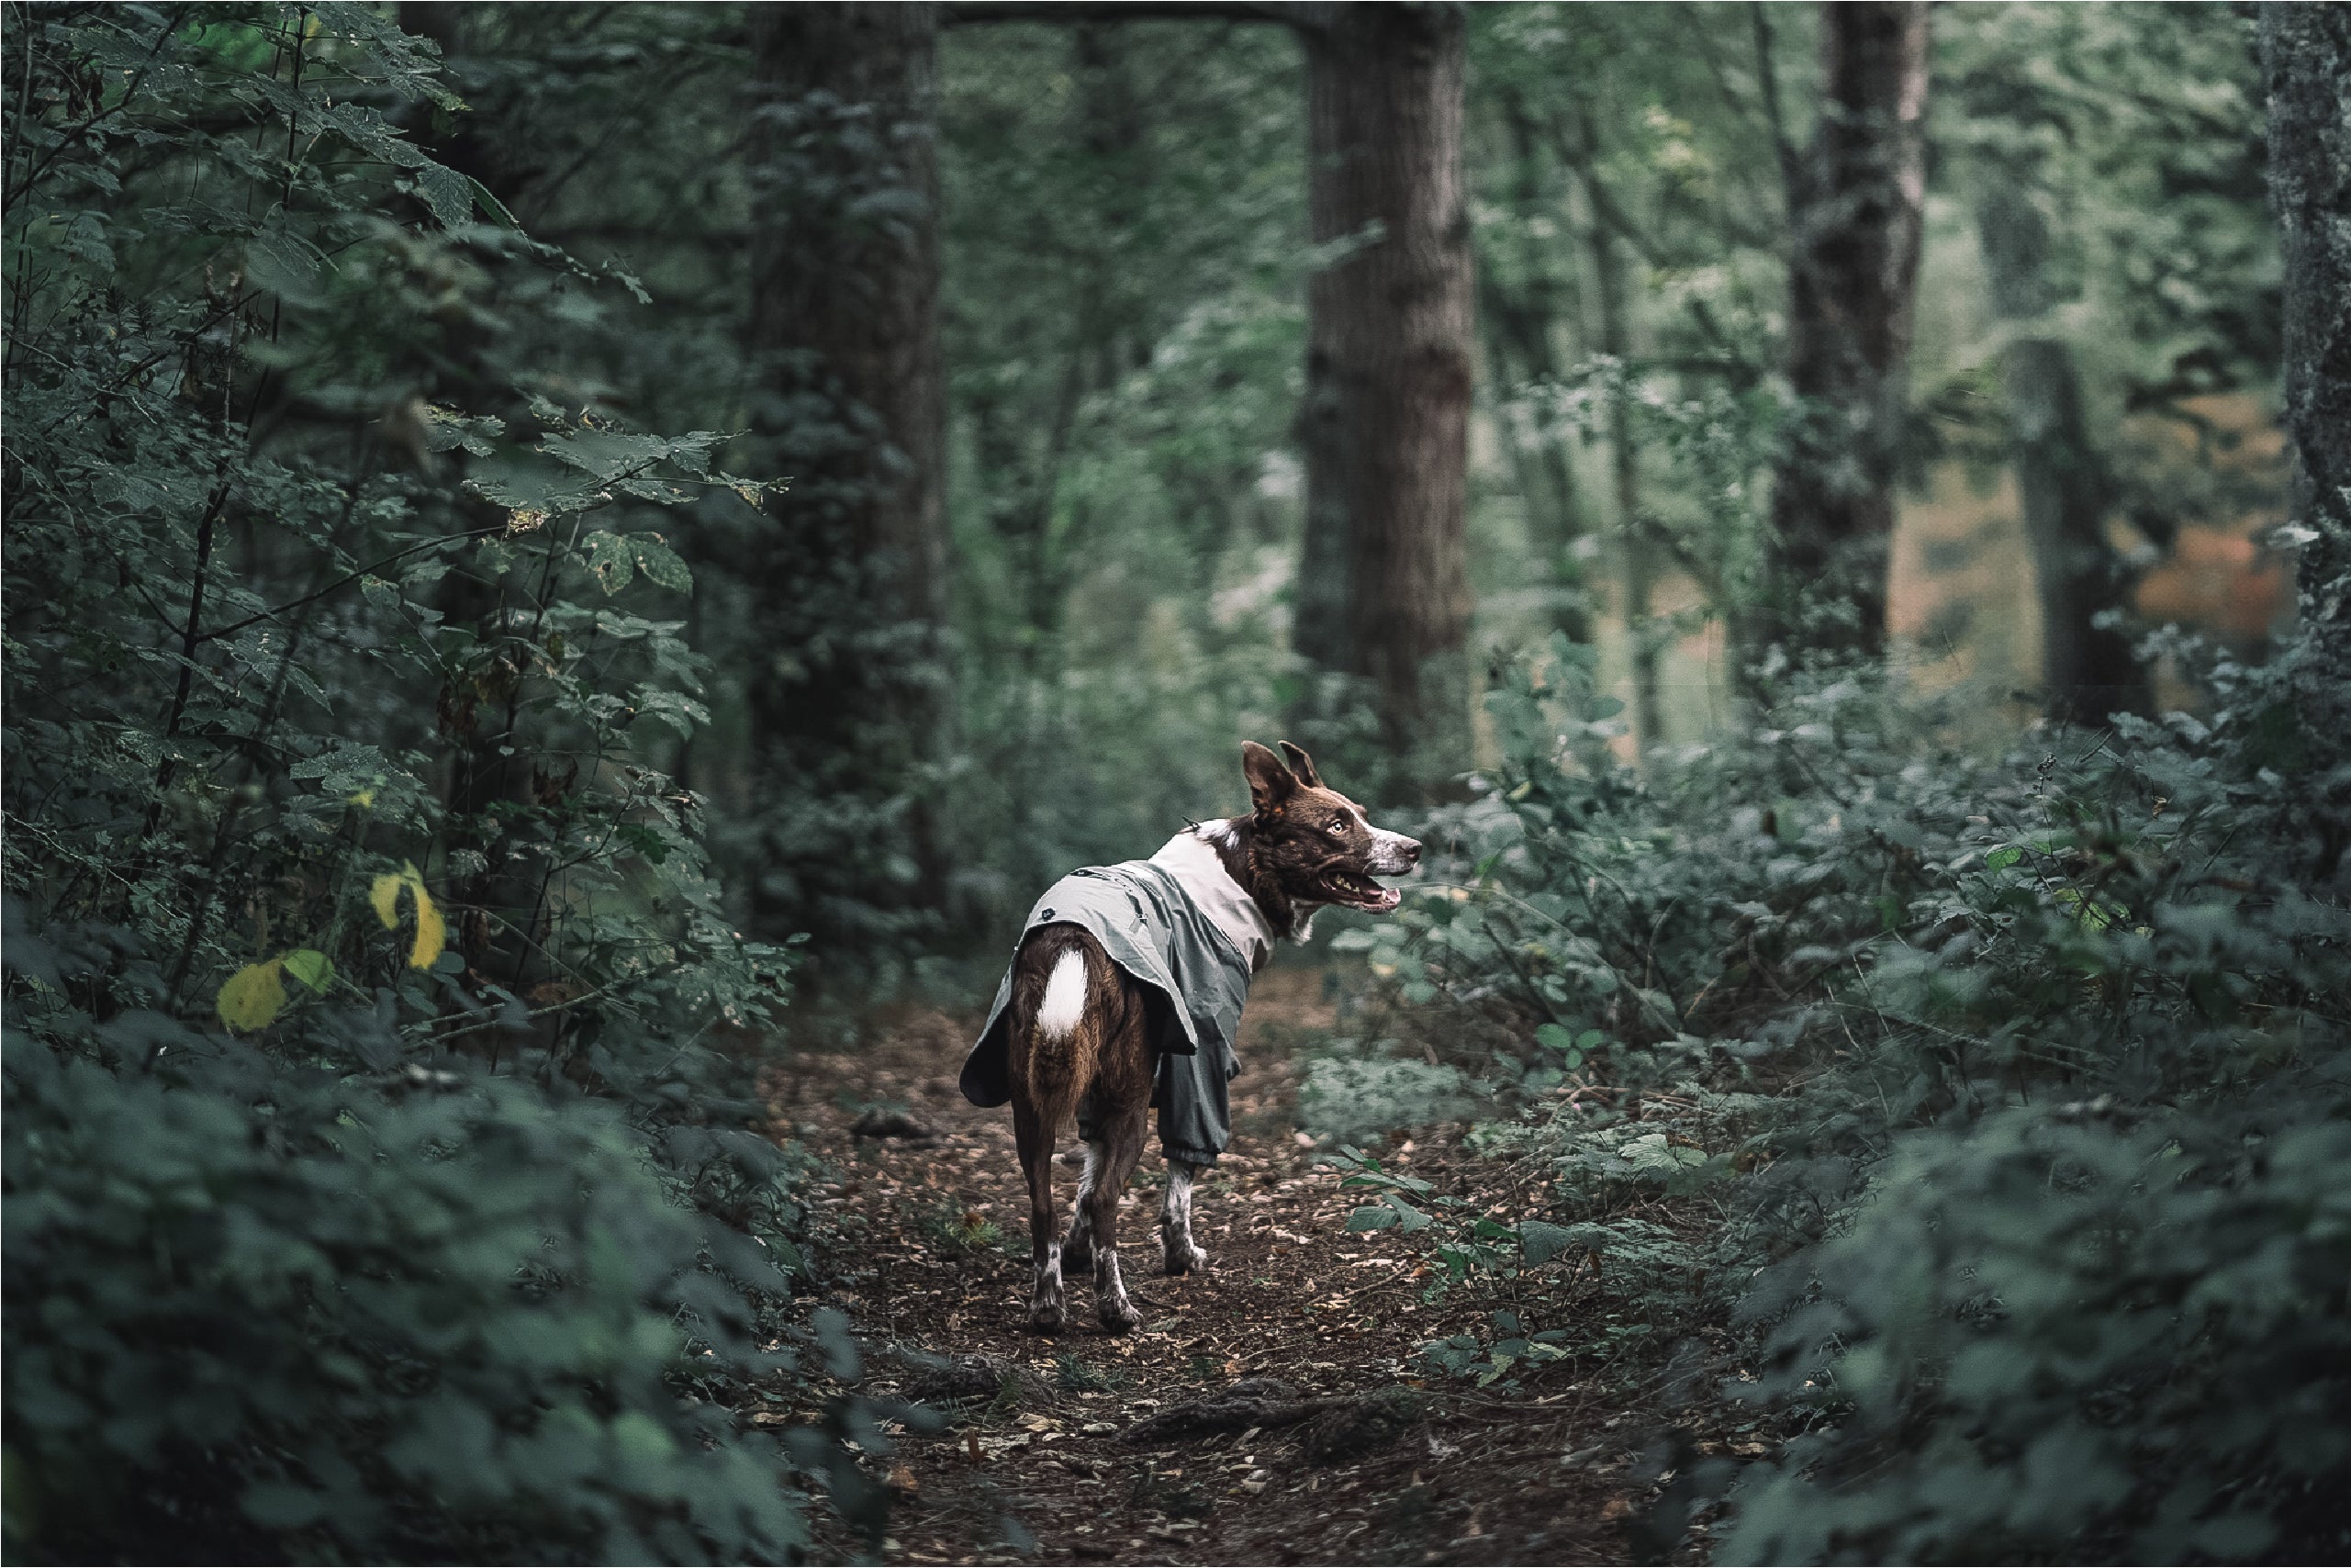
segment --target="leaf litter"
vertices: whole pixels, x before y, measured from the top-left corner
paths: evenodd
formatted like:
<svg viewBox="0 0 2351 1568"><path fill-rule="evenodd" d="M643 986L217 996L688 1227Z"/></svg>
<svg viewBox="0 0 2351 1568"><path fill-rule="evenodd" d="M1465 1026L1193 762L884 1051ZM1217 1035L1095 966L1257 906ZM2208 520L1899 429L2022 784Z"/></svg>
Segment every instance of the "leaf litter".
<svg viewBox="0 0 2351 1568"><path fill-rule="evenodd" d="M893 1496L883 1562L1627 1562L1646 1414L1573 1384L1569 1366L1510 1401L1429 1376L1422 1347L1484 1326L1499 1298L1477 1285L1423 1299L1427 1275L1408 1238L1344 1228L1358 1201L1293 1126L1299 1066L1282 1046L1328 1025L1318 971L1278 969L1259 980L1243 1025L1243 1075L1234 1082L1235 1142L1196 1200L1195 1231L1213 1261L1206 1275L1159 1276L1155 1217L1165 1174L1155 1147L1147 1154L1122 1207L1121 1243L1130 1289L1154 1314L1138 1331L1114 1337L1092 1319L1090 1281L1070 1282L1071 1325L1049 1337L1027 1329L1028 1212L1007 1113L965 1104L955 1083L972 1019L911 1012L880 1018L853 1048L803 1051L768 1086L774 1126L823 1159L834 1179L810 1191L814 1296L847 1313L869 1353L860 1394L914 1401L943 1412L944 1428L893 1437L896 1453L875 1470ZM1449 1136L1417 1133L1410 1169L1464 1195L1501 1200L1506 1179ZM1065 1132L1056 1188L1065 1224L1080 1152ZM823 1550L864 1556L867 1544L815 1520ZM1575 1276L1516 1281L1510 1305Z"/></svg>

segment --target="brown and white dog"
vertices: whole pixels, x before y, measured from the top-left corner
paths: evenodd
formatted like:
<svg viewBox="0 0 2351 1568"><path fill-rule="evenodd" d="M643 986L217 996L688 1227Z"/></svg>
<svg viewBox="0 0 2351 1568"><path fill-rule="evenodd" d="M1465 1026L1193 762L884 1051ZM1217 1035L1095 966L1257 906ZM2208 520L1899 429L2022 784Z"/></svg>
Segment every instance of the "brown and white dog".
<svg viewBox="0 0 2351 1568"><path fill-rule="evenodd" d="M1116 1226L1119 1200L1143 1150L1157 1061L1146 1012L1157 994L1121 968L1091 932L1072 923L1032 925L1014 959L1010 983L1008 1061L1018 1150L1029 1191L1035 1274L1030 1322L1049 1331L1064 1324L1063 1270L1092 1267L1099 1318L1114 1332L1141 1321L1120 1280ZM1422 846L1405 835L1373 827L1358 803L1325 785L1305 752L1283 742L1288 763L1253 741L1243 745L1243 766L1254 809L1247 815L1195 825L1189 834L1254 906L1272 936L1304 940L1315 912L1326 905L1383 913L1395 909L1400 895L1373 879L1410 871ZM1171 1158L1159 1228L1166 1271L1173 1275L1206 1268L1208 1260L1191 1237L1192 1192L1200 1168ZM1058 1130L1082 1103L1093 1130L1066 1240L1059 1233L1052 1186L1052 1161ZM1181 834L1170 846L1198 855Z"/></svg>

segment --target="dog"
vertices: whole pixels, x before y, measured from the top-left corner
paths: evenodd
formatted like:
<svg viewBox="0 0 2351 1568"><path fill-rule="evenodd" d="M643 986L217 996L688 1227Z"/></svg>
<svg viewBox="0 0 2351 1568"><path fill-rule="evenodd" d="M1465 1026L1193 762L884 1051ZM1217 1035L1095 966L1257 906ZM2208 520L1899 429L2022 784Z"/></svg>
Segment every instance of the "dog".
<svg viewBox="0 0 2351 1568"><path fill-rule="evenodd" d="M1106 1329L1123 1333L1141 1322L1122 1282L1117 1233L1118 1201L1142 1153L1156 1082L1170 1173L1159 1224L1164 1269L1172 1275L1205 1270L1209 1259L1192 1238L1192 1195L1198 1175L1221 1153L1227 1132L1224 1085L1238 1067L1231 1052L1247 986L1277 939L1305 940L1316 911L1328 905L1383 913L1395 909L1400 894L1374 879L1410 872L1422 854L1416 840L1371 825L1361 807L1324 783L1308 754L1284 741L1282 756L1251 741L1241 751L1253 809L1246 815L1190 826L1148 860L1080 870L1056 883L1032 911L988 1022L963 1069L963 1092L977 1104L1012 1103L1019 1157L1028 1187L1034 1272L1029 1324L1048 1333L1065 1325L1064 1271L1092 1270L1097 1315ZM1051 1168L1059 1126L1076 1115L1086 1155L1067 1237L1058 1229Z"/></svg>

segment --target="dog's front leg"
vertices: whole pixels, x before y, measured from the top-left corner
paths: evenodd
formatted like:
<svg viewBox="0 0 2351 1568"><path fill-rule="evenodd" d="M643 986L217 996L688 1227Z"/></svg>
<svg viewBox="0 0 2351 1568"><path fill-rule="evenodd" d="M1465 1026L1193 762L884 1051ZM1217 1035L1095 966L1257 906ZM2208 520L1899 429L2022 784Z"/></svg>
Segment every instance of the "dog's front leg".
<svg viewBox="0 0 2351 1568"><path fill-rule="evenodd" d="M1208 1269L1208 1256L1193 1242L1191 1226L1193 1190L1198 1175L1206 1169L1170 1158L1160 1226L1166 1272L1174 1276Z"/></svg>

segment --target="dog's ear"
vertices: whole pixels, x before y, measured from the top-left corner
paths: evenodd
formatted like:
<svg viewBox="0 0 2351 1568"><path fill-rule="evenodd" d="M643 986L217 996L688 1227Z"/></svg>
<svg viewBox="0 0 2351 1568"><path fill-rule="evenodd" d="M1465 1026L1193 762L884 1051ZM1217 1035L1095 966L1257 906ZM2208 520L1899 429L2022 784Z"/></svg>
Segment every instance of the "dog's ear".
<svg viewBox="0 0 2351 1568"><path fill-rule="evenodd" d="M1272 751L1253 740L1242 744L1242 767L1248 783L1254 808L1260 814L1278 814L1301 787L1297 778Z"/></svg>
<svg viewBox="0 0 2351 1568"><path fill-rule="evenodd" d="M1324 787L1311 756L1300 747L1285 740L1280 743L1281 749L1295 777L1307 787L1319 789Z"/></svg>

